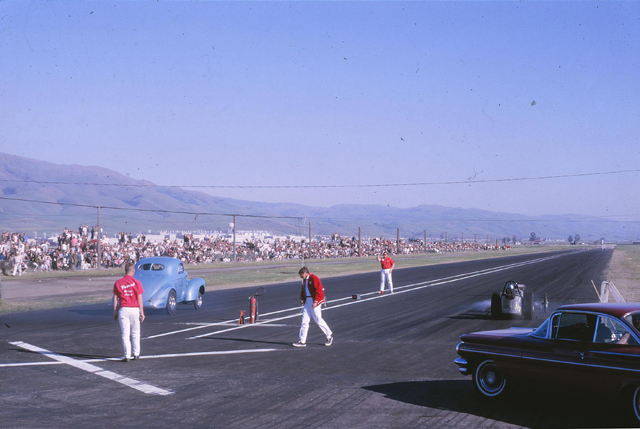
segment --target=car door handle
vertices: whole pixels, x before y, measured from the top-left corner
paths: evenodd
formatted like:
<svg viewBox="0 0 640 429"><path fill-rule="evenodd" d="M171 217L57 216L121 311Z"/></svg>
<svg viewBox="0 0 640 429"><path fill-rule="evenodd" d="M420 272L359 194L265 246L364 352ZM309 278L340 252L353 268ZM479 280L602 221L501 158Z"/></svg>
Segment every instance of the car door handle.
<svg viewBox="0 0 640 429"><path fill-rule="evenodd" d="M579 354L582 360L583 359L585 358L585 353L583 352L574 351L575 354Z"/></svg>

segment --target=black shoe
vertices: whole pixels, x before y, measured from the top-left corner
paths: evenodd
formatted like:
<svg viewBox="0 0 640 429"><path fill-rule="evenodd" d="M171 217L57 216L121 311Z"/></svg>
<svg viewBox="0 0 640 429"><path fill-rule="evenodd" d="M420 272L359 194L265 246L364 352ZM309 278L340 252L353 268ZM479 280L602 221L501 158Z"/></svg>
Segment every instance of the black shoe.
<svg viewBox="0 0 640 429"><path fill-rule="evenodd" d="M130 359L125 357L125 358L122 359L121 362L127 363L131 360Z"/></svg>
<svg viewBox="0 0 640 429"><path fill-rule="evenodd" d="M141 356L137 355L133 357L133 360L136 361L140 359L140 357Z"/></svg>

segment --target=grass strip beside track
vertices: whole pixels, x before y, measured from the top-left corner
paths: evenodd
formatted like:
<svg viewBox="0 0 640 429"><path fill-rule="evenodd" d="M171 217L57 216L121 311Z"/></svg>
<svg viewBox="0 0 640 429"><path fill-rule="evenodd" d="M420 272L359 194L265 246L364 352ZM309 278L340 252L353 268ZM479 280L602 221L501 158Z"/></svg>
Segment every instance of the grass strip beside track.
<svg viewBox="0 0 640 429"><path fill-rule="evenodd" d="M213 286L213 290L293 281L298 281L297 271L305 264L315 274L322 278L340 276L378 271L381 267L375 257L349 258L271 262L244 263L240 264L241 269L237 270L238 264L229 264L213 273L204 275L193 272L204 279L209 288ZM497 258L516 255L568 249L568 246L543 247L524 246L505 251L490 251L438 254L433 253L413 255L391 255L396 263L396 269L482 259ZM198 269L211 267L220 269L220 264L199 265Z"/></svg>

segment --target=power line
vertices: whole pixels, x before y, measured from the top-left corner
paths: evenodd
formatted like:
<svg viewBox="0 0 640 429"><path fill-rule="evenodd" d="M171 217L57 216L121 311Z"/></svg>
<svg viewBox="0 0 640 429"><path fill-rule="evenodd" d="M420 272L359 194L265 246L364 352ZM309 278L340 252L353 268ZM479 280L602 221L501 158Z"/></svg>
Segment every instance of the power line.
<svg viewBox="0 0 640 429"><path fill-rule="evenodd" d="M61 205L77 207L109 209L118 211L132 211L152 213L158 213L181 214L197 216L216 216L257 218L276 219L294 219L301 223L305 219L311 219L328 221L339 220L352 220L357 218L334 217L328 218L322 217L280 216L220 213L202 212L180 211L148 209L128 208L69 203L42 201L38 200L4 197L0 197L1 200L7 200L27 202L56 205ZM565 220L559 219L458 219L445 218L447 219L428 218L428 222L476 222L480 223L485 222L489 223L496 222L519 223L635 223L640 222L640 220L616 221L618 220L591 220L587 219L583 220L569 219ZM402 218L406 221L424 221L426 217L411 218Z"/></svg>
<svg viewBox="0 0 640 429"><path fill-rule="evenodd" d="M0 182L30 183L39 184L70 185L105 186L149 188L199 188L222 189L303 189L326 188L359 188L392 187L425 186L448 185L509 182L558 179L566 178L596 176L620 174L633 173L640 172L640 168L627 170L556 175L513 178L472 180L454 181L432 182L397 183L391 184L363 184L341 185L167 185L145 184L100 183L82 182L43 181L33 180L4 179L0 179Z"/></svg>
<svg viewBox="0 0 640 429"><path fill-rule="evenodd" d="M5 200L19 201L55 205L61 205L77 207L106 209L126 211L132 211L145 212L160 213L183 214L198 216L233 216L253 218L285 219L300 219L300 217L292 216L277 216L261 215L239 214L200 212L180 211L164 210L150 209L128 208L105 206L56 202L44 201L27 199L4 197L0 197L0 199Z"/></svg>
<svg viewBox="0 0 640 429"><path fill-rule="evenodd" d="M586 220L569 219L565 220L561 219L463 219L441 218L434 218L425 216L417 218L413 217L403 217L403 221L425 221L426 218L429 223L438 222L449 222L453 223L458 222L476 222L480 223L485 222L525 223L635 223L640 222L640 220L594 220L584 219ZM318 217L307 217L311 220L321 220L325 221L338 220L348 220L357 219L359 218L330 217L332 218Z"/></svg>

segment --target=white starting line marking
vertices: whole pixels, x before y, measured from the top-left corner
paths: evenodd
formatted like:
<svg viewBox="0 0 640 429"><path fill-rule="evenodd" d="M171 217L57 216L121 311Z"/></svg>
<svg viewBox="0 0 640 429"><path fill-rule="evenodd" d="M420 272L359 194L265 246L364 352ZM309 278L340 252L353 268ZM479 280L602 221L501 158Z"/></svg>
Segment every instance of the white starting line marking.
<svg viewBox="0 0 640 429"><path fill-rule="evenodd" d="M405 293L431 287L455 282L461 280L498 272L518 267L534 264L564 256L565 255L555 255L546 257L481 270L473 272L465 273L449 277L397 287L394 294L379 294L379 292L372 292L360 295L363 296L375 295L365 300L353 300L351 296L334 300L322 311L325 311L349 305L361 304L370 300L384 298L397 294ZM196 336L189 337L186 339L196 339L220 334L240 329L246 329L247 327L263 325L269 323L288 319L301 316L301 307L296 307L264 314L269 315L292 311L297 313L252 324L239 325L232 328L212 332ZM166 333L148 337L146 338L152 338L184 332L211 326L211 324ZM348 300L348 302L336 305L335 303L341 301Z"/></svg>
<svg viewBox="0 0 640 429"><path fill-rule="evenodd" d="M57 361L94 374L117 382L147 394L168 395L173 394L173 391L162 389L152 385L141 382L131 378L122 376L113 372L104 370L92 364L76 360L24 342L18 341L16 342L10 342L10 344L23 348L27 350L40 353Z"/></svg>
<svg viewBox="0 0 640 429"><path fill-rule="evenodd" d="M266 352L281 351L285 349L244 349L242 350L217 351L171 354L140 356L140 360L182 357L203 356L241 354ZM67 364L67 362L58 361L38 362L30 362L14 363L0 364L0 368L5 367L37 366L56 365ZM75 362L82 363L93 363L115 361L121 361L121 358L97 358L93 359L75 360ZM21 347L27 343L17 342L10 342L10 344L16 345Z"/></svg>

